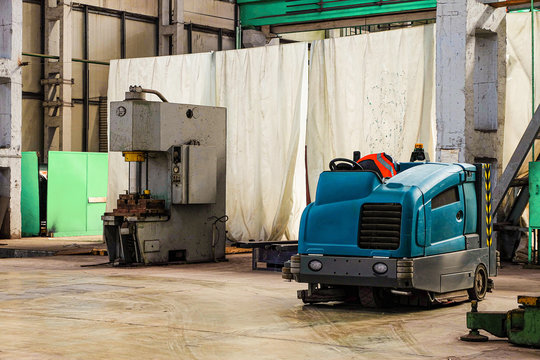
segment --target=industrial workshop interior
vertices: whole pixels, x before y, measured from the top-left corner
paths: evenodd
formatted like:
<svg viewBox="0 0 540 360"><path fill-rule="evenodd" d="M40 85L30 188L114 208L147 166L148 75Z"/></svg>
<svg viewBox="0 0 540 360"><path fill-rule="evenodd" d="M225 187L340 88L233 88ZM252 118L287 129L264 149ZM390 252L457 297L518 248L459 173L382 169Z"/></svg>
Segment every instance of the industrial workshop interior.
<svg viewBox="0 0 540 360"><path fill-rule="evenodd" d="M445 359L540 359L540 11L538 0L11 0L0 0L0 359Z"/></svg>

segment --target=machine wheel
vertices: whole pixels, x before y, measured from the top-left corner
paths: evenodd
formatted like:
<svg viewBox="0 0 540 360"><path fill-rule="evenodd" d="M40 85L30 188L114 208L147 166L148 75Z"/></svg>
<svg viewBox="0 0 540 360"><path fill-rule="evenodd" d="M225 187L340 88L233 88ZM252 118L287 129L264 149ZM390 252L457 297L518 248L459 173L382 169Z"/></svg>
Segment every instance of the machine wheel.
<svg viewBox="0 0 540 360"><path fill-rule="evenodd" d="M373 288L373 295L375 302L376 306L380 308L389 308L393 306L394 304L395 298L393 294L387 289L383 288Z"/></svg>
<svg viewBox="0 0 540 360"><path fill-rule="evenodd" d="M486 267L482 264L477 266L474 277L473 288L468 289L469 299L472 300L476 300L480 301L483 300L486 294L488 286L488 278L487 271Z"/></svg>
<svg viewBox="0 0 540 360"><path fill-rule="evenodd" d="M358 297L360 302L362 306L372 308L378 307L377 306L374 294L373 288L369 287L358 287Z"/></svg>

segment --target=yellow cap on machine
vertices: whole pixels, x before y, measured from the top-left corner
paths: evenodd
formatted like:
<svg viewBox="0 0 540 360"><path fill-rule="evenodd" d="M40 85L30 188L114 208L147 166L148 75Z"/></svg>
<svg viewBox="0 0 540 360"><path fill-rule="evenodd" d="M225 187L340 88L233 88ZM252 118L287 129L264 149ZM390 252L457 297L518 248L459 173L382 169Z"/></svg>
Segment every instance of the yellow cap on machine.
<svg viewBox="0 0 540 360"><path fill-rule="evenodd" d="M416 143L415 145L415 149L423 149L423 144L421 143Z"/></svg>
<svg viewBox="0 0 540 360"><path fill-rule="evenodd" d="M144 152L124 151L126 152L122 152L122 154L124 157L126 162L144 162L145 160L145 154Z"/></svg>

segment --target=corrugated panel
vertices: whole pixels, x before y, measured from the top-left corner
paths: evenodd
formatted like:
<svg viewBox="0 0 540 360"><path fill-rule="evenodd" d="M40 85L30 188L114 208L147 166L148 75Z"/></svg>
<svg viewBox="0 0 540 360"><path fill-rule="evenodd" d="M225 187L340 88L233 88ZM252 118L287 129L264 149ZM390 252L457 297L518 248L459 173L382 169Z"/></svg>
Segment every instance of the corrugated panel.
<svg viewBox="0 0 540 360"><path fill-rule="evenodd" d="M107 118L107 97L99 97L99 107L98 111L99 125L99 152L108 152L108 141Z"/></svg>
<svg viewBox="0 0 540 360"><path fill-rule="evenodd" d="M327 0L323 1L313 0L236 0L240 6L240 11L242 26L254 26L299 23L345 18L410 11L414 11L432 9L436 9L436 0L384 0L380 1L366 0Z"/></svg>

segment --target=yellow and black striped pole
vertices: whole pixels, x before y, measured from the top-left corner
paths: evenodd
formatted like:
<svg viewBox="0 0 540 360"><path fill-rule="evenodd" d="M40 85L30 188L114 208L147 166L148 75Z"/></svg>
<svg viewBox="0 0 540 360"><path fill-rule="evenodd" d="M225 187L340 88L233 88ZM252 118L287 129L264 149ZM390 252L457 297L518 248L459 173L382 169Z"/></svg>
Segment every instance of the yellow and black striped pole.
<svg viewBox="0 0 540 360"><path fill-rule="evenodd" d="M492 226L491 203L491 191L490 168L490 164L483 164L484 171L485 185L485 196L486 202L485 206L486 210L486 235L487 247L491 246L492 242Z"/></svg>

